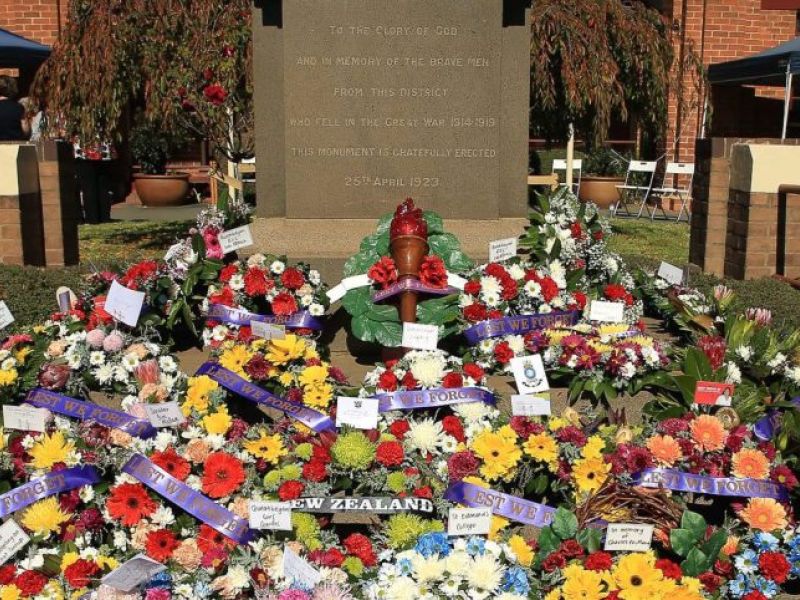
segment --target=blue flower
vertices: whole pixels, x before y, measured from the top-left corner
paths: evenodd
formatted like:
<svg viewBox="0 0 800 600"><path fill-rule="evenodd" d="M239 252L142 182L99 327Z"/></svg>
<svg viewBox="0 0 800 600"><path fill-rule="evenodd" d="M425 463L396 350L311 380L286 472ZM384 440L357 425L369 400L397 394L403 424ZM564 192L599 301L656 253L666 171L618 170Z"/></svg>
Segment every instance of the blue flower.
<svg viewBox="0 0 800 600"><path fill-rule="evenodd" d="M168 571L164 570L152 576L145 586L146 589L155 588L172 589L172 578Z"/></svg>
<svg viewBox="0 0 800 600"><path fill-rule="evenodd" d="M398 568L402 575L409 576L413 573L413 569L411 561L407 557L399 560L397 564Z"/></svg>
<svg viewBox="0 0 800 600"><path fill-rule="evenodd" d="M771 598L777 595L779 591L778 584L759 575L752 580L752 588L760 592L769 598Z"/></svg>
<svg viewBox="0 0 800 600"><path fill-rule="evenodd" d="M415 550L420 554L427 558L434 555L447 556L450 551L450 547L448 538L446 534L439 532L423 534L419 539L416 545Z"/></svg>
<svg viewBox="0 0 800 600"><path fill-rule="evenodd" d="M530 584L524 570L520 567L515 566L508 569L504 575L501 585L503 591L512 593L523 596L527 596L530 590Z"/></svg>
<svg viewBox="0 0 800 600"><path fill-rule="evenodd" d="M210 597L214 592L207 583L203 582L197 582L194 587L193 590L195 597L200 598L206 598Z"/></svg>
<svg viewBox="0 0 800 600"><path fill-rule="evenodd" d="M485 545L486 539L479 537L475 536L470 538L467 542L466 547L466 551L470 556L483 555L485 551Z"/></svg>
<svg viewBox="0 0 800 600"><path fill-rule="evenodd" d="M728 585L729 591L732 596L736 598L740 598L750 591L748 581L746 577L742 574L738 574L735 580L730 581Z"/></svg>
<svg viewBox="0 0 800 600"><path fill-rule="evenodd" d="M748 549L734 559L735 568L742 573L749 574L755 573L758 567L758 558L755 552L751 549Z"/></svg>
<svg viewBox="0 0 800 600"><path fill-rule="evenodd" d="M800 535L796 535L790 539L786 542L789 547L791 550L795 550L800 549Z"/></svg>
<svg viewBox="0 0 800 600"><path fill-rule="evenodd" d="M767 551L773 551L777 550L779 546L779 539L770 533L764 532L758 532L753 538L753 543L759 552L759 553Z"/></svg>

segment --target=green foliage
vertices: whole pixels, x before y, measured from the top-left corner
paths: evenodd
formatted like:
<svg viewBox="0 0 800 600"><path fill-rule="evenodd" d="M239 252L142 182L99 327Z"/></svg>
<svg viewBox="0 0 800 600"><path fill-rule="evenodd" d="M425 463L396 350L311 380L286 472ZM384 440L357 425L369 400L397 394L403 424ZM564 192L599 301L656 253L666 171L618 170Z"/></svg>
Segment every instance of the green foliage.
<svg viewBox="0 0 800 600"><path fill-rule="evenodd" d="M161 175L166 173L166 164L176 146L173 136L166 134L162 128L142 120L131 130L130 143L130 150L135 163L140 166L142 173L147 174Z"/></svg>
<svg viewBox="0 0 800 600"><path fill-rule="evenodd" d="M685 511L682 516L680 527L670 530L670 543L673 551L682 558L681 567L685 576L696 577L702 573L711 569L715 563L727 539L727 532L723 529L716 529L707 539L707 523L701 515L690 511Z"/></svg>
<svg viewBox="0 0 800 600"><path fill-rule="evenodd" d="M574 513L564 507L558 507L554 515L553 520L548 526L541 529L537 540L539 548L535 558L535 566L539 565L549 554L558 549L563 541L574 539L589 553L596 551L601 548L602 534L600 530L590 527L578 528L579 523Z"/></svg>
<svg viewBox="0 0 800 600"><path fill-rule="evenodd" d="M620 176L626 173L628 163L628 159L612 149L605 147L599 147L594 149L583 159L582 170L583 173L599 176Z"/></svg>

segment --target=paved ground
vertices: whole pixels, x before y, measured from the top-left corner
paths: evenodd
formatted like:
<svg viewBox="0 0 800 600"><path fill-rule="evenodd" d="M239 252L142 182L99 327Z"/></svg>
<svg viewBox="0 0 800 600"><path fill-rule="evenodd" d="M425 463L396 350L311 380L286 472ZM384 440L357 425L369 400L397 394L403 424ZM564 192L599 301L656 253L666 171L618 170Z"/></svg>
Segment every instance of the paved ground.
<svg viewBox="0 0 800 600"><path fill-rule="evenodd" d="M173 207L147 207L140 205L121 203L112 206L111 213L111 219L125 221L155 221L159 222L172 221L194 220L196 216L203 208L208 206L204 204L190 204Z"/></svg>

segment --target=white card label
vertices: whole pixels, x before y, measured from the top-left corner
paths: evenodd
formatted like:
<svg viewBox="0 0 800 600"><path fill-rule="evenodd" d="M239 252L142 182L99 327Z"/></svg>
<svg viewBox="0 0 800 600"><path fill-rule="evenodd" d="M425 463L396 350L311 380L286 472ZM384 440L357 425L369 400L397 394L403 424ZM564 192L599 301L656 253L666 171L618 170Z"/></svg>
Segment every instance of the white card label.
<svg viewBox="0 0 800 600"><path fill-rule="evenodd" d="M178 426L184 422L185 418L177 401L172 401L163 403L149 404L144 404L145 410L152 425L157 428Z"/></svg>
<svg viewBox="0 0 800 600"><path fill-rule="evenodd" d="M439 331L437 325L431 325L415 323L403 323L402 339L401 343L401 347L422 350L436 350L438 343L438 337Z"/></svg>
<svg viewBox="0 0 800 600"><path fill-rule="evenodd" d="M9 519L0 526L0 566L6 562L29 543L30 538L14 519Z"/></svg>
<svg viewBox="0 0 800 600"><path fill-rule="evenodd" d="M138 321L141 312L145 297L145 293L133 290L121 285L116 280L112 282L105 302L104 309L115 319L131 327L135 327Z"/></svg>
<svg viewBox="0 0 800 600"><path fill-rule="evenodd" d="M491 509L487 508L450 508L448 522L448 536L454 536L477 535L485 535L489 534L491 526Z"/></svg>
<svg viewBox="0 0 800 600"><path fill-rule="evenodd" d="M517 252L517 238L506 238L493 241L489 243L489 262L498 262L516 256Z"/></svg>
<svg viewBox="0 0 800 600"><path fill-rule="evenodd" d="M290 549L288 546L284 546L283 565L284 577L309 589L315 587L321 579L321 575L316 569Z"/></svg>
<svg viewBox="0 0 800 600"><path fill-rule="evenodd" d="M57 302L60 312L65 313L69 311L76 302L77 298L73 291L68 287L64 286L60 286L56 291Z"/></svg>
<svg viewBox="0 0 800 600"><path fill-rule="evenodd" d="M684 270L666 262L661 262L657 274L661 278L673 285L681 285L684 280Z"/></svg>
<svg viewBox="0 0 800 600"><path fill-rule="evenodd" d="M223 253L227 254L234 251L254 244L249 225L245 225L239 227L221 232L218 237L218 240Z"/></svg>
<svg viewBox="0 0 800 600"><path fill-rule="evenodd" d="M512 413L513 416L547 416L551 415L551 403L549 399L538 396L522 395L511 395Z"/></svg>
<svg viewBox="0 0 800 600"><path fill-rule="evenodd" d="M0 301L0 329L3 329L9 326L15 320L10 310L7 305L4 301Z"/></svg>
<svg viewBox="0 0 800 600"><path fill-rule="evenodd" d="M329 289L326 293L331 304L339 301L345 296L348 291L342 283L340 283L335 286Z"/></svg>
<svg viewBox="0 0 800 600"><path fill-rule="evenodd" d="M350 291L350 290L371 285L371 282L367 274L363 274L345 278L341 281L340 285L344 287L346 291Z"/></svg>
<svg viewBox="0 0 800 600"><path fill-rule="evenodd" d="M447 281L448 285L455 288L459 290L464 290L468 280L456 274L448 272L447 275Z"/></svg>
<svg viewBox="0 0 800 600"><path fill-rule="evenodd" d="M339 427L346 425L360 429L367 430L377 428L379 412L379 400L375 398L338 397L337 401L336 422L336 426Z"/></svg>
<svg viewBox="0 0 800 600"><path fill-rule="evenodd" d="M48 410L27 405L17 406L3 405L3 422L5 428L26 431L44 432L46 428L46 424L49 414Z"/></svg>
<svg viewBox="0 0 800 600"><path fill-rule="evenodd" d="M511 365L516 384L520 395L530 395L540 392L550 390L541 355L536 354L529 356L517 357L511 360Z"/></svg>
<svg viewBox="0 0 800 600"><path fill-rule="evenodd" d="M616 523L612 523L607 526L604 548L607 551L621 551L642 552L650 549L652 541L654 526L646 524Z"/></svg>
<svg viewBox="0 0 800 600"><path fill-rule="evenodd" d="M250 500L249 505L249 526L254 529L260 529L286 531L292 531L291 516L291 507L288 503L267 501Z"/></svg>
<svg viewBox="0 0 800 600"><path fill-rule="evenodd" d="M589 319L592 321L597 321L611 323L619 323L624 321L624 304L619 302L613 302L593 300L590 306L590 312Z"/></svg>
<svg viewBox="0 0 800 600"><path fill-rule="evenodd" d="M285 325L278 325L255 320L250 322L251 330L253 335L265 339L277 339L275 340L285 339L286 335L286 330Z"/></svg>
<svg viewBox="0 0 800 600"><path fill-rule="evenodd" d="M113 588L127 593L133 591L136 587L149 580L156 574L167 569L165 565L151 559L143 554L138 554L125 562L102 578L101 582Z"/></svg>

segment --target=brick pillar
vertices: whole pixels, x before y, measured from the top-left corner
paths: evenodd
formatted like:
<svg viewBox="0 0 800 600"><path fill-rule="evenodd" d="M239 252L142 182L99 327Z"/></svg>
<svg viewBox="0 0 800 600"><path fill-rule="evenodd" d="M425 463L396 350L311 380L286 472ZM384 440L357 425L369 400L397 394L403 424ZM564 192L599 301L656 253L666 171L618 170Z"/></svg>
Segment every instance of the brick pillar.
<svg viewBox="0 0 800 600"><path fill-rule="evenodd" d="M730 168L729 161L729 154L733 139L715 138L707 140L697 140L695 152L696 170L693 186L692 217L690 235L690 262L699 265L705 272L720 275L724 274Z"/></svg>
<svg viewBox="0 0 800 600"><path fill-rule="evenodd" d="M27 264L41 266L45 266L42 211L36 150L34 146L29 144L0 143L0 263L9 264Z"/></svg>
<svg viewBox="0 0 800 600"><path fill-rule="evenodd" d="M47 266L61 266L78 264L79 259L78 231L79 215L76 193L73 152L71 146L65 142L45 141L38 146L39 162L39 176L44 217L44 249Z"/></svg>
<svg viewBox="0 0 800 600"><path fill-rule="evenodd" d="M778 252L783 251L783 261L778 255L778 272L793 279L800 279L800 193L787 193L779 197L779 218L777 226L779 239Z"/></svg>

